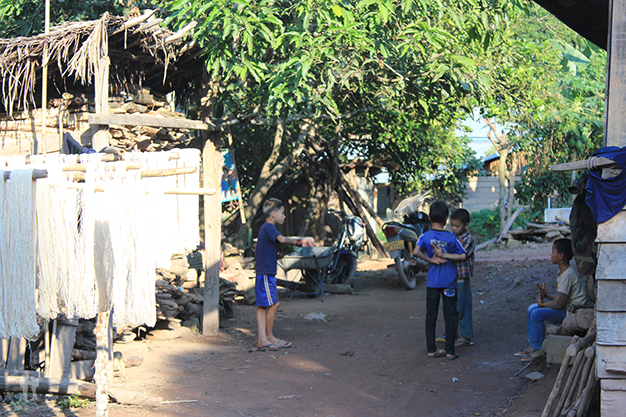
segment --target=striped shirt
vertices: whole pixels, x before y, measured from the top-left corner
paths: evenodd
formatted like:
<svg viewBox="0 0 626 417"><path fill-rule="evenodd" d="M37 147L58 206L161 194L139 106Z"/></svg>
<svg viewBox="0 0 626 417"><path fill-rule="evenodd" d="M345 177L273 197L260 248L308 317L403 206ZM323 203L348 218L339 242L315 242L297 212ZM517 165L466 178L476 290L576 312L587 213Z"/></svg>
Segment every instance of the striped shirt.
<svg viewBox="0 0 626 417"><path fill-rule="evenodd" d="M475 244L473 238L467 230L463 235L459 236L458 239L465 250L467 256L466 260L462 261L457 261L457 265L458 273L457 279L468 279L473 276L474 272Z"/></svg>

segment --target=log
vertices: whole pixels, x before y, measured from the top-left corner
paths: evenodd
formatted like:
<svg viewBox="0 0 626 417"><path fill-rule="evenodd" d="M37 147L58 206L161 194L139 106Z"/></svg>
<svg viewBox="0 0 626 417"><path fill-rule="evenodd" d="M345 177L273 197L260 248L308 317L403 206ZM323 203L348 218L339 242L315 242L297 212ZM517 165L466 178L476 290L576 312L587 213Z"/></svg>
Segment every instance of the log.
<svg viewBox="0 0 626 417"><path fill-rule="evenodd" d="M5 371L0 376L0 391L21 392L25 390L40 393L45 393L63 395L76 395L87 398L95 399L96 395L96 388L95 384L69 378L50 378L40 377L37 372L21 371L21 373Z"/></svg>
<svg viewBox="0 0 626 417"><path fill-rule="evenodd" d="M583 353L579 352L576 356L571 372L570 372L565 385L561 393L561 396L553 413L553 415L560 415L563 408L568 406L567 401L575 381L582 367L582 362L585 357Z"/></svg>
<svg viewBox="0 0 626 417"><path fill-rule="evenodd" d="M526 207L524 205L516 210L516 211L508 220L500 234L500 237L498 237L497 242L499 242L502 240L503 236L507 235L508 232L512 226L517 217L524 211Z"/></svg>
<svg viewBox="0 0 626 417"><path fill-rule="evenodd" d="M571 358L566 352L562 364L556 379L555 384L546 403L542 412L541 417L548 417L550 414L550 410L559 393L568 368ZM578 337L574 336L572 339L572 343L578 342Z"/></svg>
<svg viewBox="0 0 626 417"><path fill-rule="evenodd" d="M596 336L596 332L592 332L583 338L570 345L566 350L566 354L572 357L576 355L579 352L586 349L588 347L595 341Z"/></svg>
<svg viewBox="0 0 626 417"><path fill-rule="evenodd" d="M480 244L476 246L475 251L481 250L487 247L489 244L496 243L497 239L498 238L494 238Z"/></svg>
<svg viewBox="0 0 626 417"><path fill-rule="evenodd" d="M598 381L596 375L595 369L596 367L595 361L594 359L590 372L590 376L588 379L587 383L580 400L580 404L576 413L576 417L582 417L587 415L587 411L589 407L592 398L597 386Z"/></svg>
<svg viewBox="0 0 626 417"><path fill-rule="evenodd" d="M350 284L325 284L324 287L324 292L326 292L332 294L353 294L353 290Z"/></svg>
<svg viewBox="0 0 626 417"><path fill-rule="evenodd" d="M580 398L589 378L592 365L595 359L595 350L593 346L586 349L584 353L586 358L585 366L582 373L581 379L578 385L575 398Z"/></svg>
<svg viewBox="0 0 626 417"><path fill-rule="evenodd" d="M565 408L569 408L572 403L575 394L577 390L582 373L582 372L586 366L586 364L591 361L584 355L584 352L579 352L578 356L582 357L581 363L576 372L573 381L569 390L565 390L567 397L565 402L563 406ZM574 369L572 369L572 373L574 373Z"/></svg>

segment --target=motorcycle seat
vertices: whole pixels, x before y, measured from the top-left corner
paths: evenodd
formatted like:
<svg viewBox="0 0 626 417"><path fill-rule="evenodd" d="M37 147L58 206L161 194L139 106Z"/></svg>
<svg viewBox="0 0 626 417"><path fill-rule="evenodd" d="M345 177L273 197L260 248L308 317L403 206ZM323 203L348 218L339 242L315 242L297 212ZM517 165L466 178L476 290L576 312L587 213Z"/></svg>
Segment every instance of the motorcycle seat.
<svg viewBox="0 0 626 417"><path fill-rule="evenodd" d="M396 226L404 228L409 229L417 233L418 231L417 229L414 225L410 224L402 223L393 221L391 222L386 223L386 225Z"/></svg>

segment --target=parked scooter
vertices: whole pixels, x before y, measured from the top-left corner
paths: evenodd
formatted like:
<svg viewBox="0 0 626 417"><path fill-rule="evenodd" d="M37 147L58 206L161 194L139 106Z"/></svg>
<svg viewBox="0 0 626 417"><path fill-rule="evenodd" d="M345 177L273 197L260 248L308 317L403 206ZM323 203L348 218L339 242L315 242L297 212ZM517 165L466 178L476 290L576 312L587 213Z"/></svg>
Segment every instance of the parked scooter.
<svg viewBox="0 0 626 417"><path fill-rule="evenodd" d="M395 261L396 269L398 273L402 286L408 290L414 290L417 284L417 273L428 271L428 264L424 261L414 256L413 253L417 241L422 234L431 228L431 224L427 214L421 211L404 215L402 223L395 221L388 222L383 225L383 232L388 240L384 244L385 248Z"/></svg>

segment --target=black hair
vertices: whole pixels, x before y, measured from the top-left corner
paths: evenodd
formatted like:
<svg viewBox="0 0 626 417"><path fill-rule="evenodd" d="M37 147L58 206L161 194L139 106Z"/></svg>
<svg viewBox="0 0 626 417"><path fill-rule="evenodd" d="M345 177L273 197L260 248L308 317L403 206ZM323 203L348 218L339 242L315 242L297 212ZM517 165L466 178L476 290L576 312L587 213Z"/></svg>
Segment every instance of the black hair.
<svg viewBox="0 0 626 417"><path fill-rule="evenodd" d="M470 213L466 210L461 208L456 210L450 215L450 220L456 220L466 225L470 223Z"/></svg>
<svg viewBox="0 0 626 417"><path fill-rule="evenodd" d="M573 258L573 253L572 249L571 240L566 238L561 238L554 241L553 245L557 252L564 255L564 256L568 262Z"/></svg>
<svg viewBox="0 0 626 417"><path fill-rule="evenodd" d="M272 212L279 210L282 207L284 207L284 203L280 200L276 198L271 198L267 200L266 200L263 205L263 212L266 218L268 218Z"/></svg>
<svg viewBox="0 0 626 417"><path fill-rule="evenodd" d="M447 205L442 201L436 201L430 205L430 210L429 215L431 222L441 223L442 224L446 223L448 217L449 211Z"/></svg>

